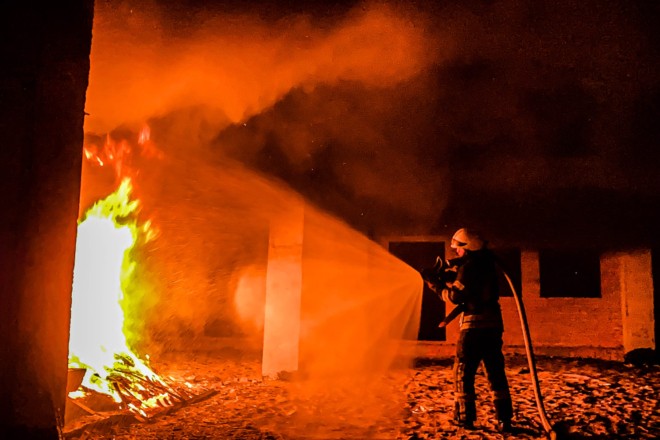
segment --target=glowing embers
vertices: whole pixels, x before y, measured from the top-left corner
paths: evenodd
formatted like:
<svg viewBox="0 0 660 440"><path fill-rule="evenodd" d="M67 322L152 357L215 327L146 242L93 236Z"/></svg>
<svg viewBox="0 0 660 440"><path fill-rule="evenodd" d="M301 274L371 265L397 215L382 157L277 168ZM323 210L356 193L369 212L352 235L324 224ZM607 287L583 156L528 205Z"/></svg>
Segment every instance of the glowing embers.
<svg viewBox="0 0 660 440"><path fill-rule="evenodd" d="M132 188L130 179L124 179L116 191L90 208L85 214L78 227L72 299L72 310L69 349L69 368L87 368L82 384L83 392L76 391L69 394L70 399L80 399L92 392L100 393L111 397L122 408L128 409L138 417L146 418L163 408L191 398L186 385L176 390L159 376L129 348L124 332L125 317L122 305L127 303L123 295L132 281L136 263L132 258L132 251L136 243L143 242L149 237L149 222L139 228L137 220L138 201L130 199Z"/></svg>

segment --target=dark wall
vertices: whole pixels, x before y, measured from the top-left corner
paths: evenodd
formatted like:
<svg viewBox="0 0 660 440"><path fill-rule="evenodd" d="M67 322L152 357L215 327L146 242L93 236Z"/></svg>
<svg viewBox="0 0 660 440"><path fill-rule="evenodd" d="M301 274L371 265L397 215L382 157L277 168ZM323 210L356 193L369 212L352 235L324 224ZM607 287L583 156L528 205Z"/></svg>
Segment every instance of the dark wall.
<svg viewBox="0 0 660 440"><path fill-rule="evenodd" d="M655 345L656 353L660 352L658 349L658 345L660 341L660 248L654 248L652 251L652 268L653 286L654 292L653 296L654 312L654 324Z"/></svg>
<svg viewBox="0 0 660 440"><path fill-rule="evenodd" d="M93 0L77 0L65 2L3 2L0 11L0 119L0 192L3 198L0 222L0 386L0 438L58 438L57 428L64 409L73 264L79 196L85 96L88 81L93 7Z"/></svg>

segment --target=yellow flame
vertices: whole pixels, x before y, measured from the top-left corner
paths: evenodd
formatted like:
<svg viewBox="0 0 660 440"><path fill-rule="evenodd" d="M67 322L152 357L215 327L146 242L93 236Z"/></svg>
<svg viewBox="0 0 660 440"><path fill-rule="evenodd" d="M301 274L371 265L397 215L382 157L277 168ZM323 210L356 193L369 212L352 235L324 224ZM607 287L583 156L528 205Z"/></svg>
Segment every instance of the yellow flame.
<svg viewBox="0 0 660 440"><path fill-rule="evenodd" d="M121 306L124 289L136 264L131 259L131 251L143 229L137 226L136 213L139 203L130 199L132 188L130 179L124 179L116 191L90 208L78 227L74 273L69 351L69 366L88 368L82 386L111 396L119 403L122 399L108 377L116 368L119 357L124 360L123 368L128 360L130 370L152 380L158 380L157 375L129 349L123 330L124 324L124 312Z"/></svg>

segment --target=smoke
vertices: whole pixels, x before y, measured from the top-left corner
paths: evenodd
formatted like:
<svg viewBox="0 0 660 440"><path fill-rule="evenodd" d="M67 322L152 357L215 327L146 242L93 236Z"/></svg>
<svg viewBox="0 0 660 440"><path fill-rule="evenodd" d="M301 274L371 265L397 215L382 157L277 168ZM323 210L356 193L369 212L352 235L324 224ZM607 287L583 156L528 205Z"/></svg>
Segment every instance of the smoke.
<svg viewBox="0 0 660 440"><path fill-rule="evenodd" d="M137 128L146 121L163 128L154 130L154 137L185 136L189 141L188 151L211 143L218 156L234 157L253 168L281 178L318 205L341 216L364 231L373 230L376 224L393 228L433 224L441 214L448 191L445 166L429 166L428 136L435 105L433 91L437 86L430 70L454 50L451 38L440 38L428 15L419 9L390 2L361 3L334 11L333 15L300 12L266 16L256 8L226 9L209 6L183 11L171 5L123 2L98 4L96 12L85 130L89 133L105 133L121 127ZM271 157L272 148L284 158L283 162ZM391 222L378 219L386 211Z"/></svg>
<svg viewBox="0 0 660 440"><path fill-rule="evenodd" d="M99 3L95 21L86 131L101 132L155 118L181 126L180 133L263 172L279 177L317 204L371 234L448 232L442 227L478 221L482 230L511 237L532 226L526 238L555 236L543 219L549 205L555 211L574 211L586 202L595 208L578 219L586 225L604 217L610 230L630 221L651 225L639 207L654 203L660 182L655 171L659 83L657 73L658 7L621 1L605 5L596 1L529 2L520 0L420 3L391 1L288 4L223 2L213 6L200 1L177 7L175 3ZM570 241L571 216L550 223L563 226L560 235ZM483 216L483 200L488 201L497 212ZM628 200L635 213L615 207ZM578 201L562 206L567 194L575 195Z"/></svg>
<svg viewBox="0 0 660 440"><path fill-rule="evenodd" d="M649 239L655 235L657 217L650 219L648 207L658 202L659 176L649 164L657 162L659 150L649 147L658 134L647 121L658 118L658 35L658 7L622 2L604 3L592 1L533 2L506 0L493 2L470 2L446 9L443 14L461 42L455 57L445 62L439 72L439 100L447 110L440 115L443 121L437 135L452 169L452 193L443 221L450 224L475 223L491 237L523 246L621 246L648 245Z"/></svg>
<svg viewBox="0 0 660 440"><path fill-rule="evenodd" d="M184 26L179 18L166 18L156 5L137 2L138 6L127 3L99 3L94 24L91 77L87 98L89 115L85 129L89 132L105 132L127 123L142 123L150 118L201 105L226 117L215 129L222 129L222 123L239 123L271 107L292 89L301 88L310 91L321 84L335 84L341 81L355 81L370 87L390 87L414 76L439 58L442 51L426 37L421 16L412 16L385 4L360 7L347 12L332 28L303 14L287 16L273 22L260 17L237 13L225 15L210 10L191 18L192 22Z"/></svg>
<svg viewBox="0 0 660 440"><path fill-rule="evenodd" d="M632 107L658 86L658 78L649 69L657 63L649 32L640 23L642 11L623 2L603 5L598 2L530 2L507 0L458 8L452 12L462 41L460 54L447 63L442 71L443 101L454 110L444 135L456 143L451 147L452 161L466 175L464 181L486 190L485 180L490 181L490 189L502 192L576 187L621 188L626 184L616 161L627 157L636 148L627 138L631 133Z"/></svg>

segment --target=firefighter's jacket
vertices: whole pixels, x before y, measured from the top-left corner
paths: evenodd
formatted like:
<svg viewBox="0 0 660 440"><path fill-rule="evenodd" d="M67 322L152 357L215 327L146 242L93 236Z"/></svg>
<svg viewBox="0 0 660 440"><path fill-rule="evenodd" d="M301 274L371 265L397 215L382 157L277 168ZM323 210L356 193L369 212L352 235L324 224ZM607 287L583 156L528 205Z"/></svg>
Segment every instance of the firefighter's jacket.
<svg viewBox="0 0 660 440"><path fill-rule="evenodd" d="M499 285L495 257L489 249L484 249L476 251L468 251L465 256L454 262L458 265L456 280L450 286L446 293L449 300L453 303L462 306L464 310L460 325L461 331L477 328L488 328L503 331L503 324L499 300Z"/></svg>

